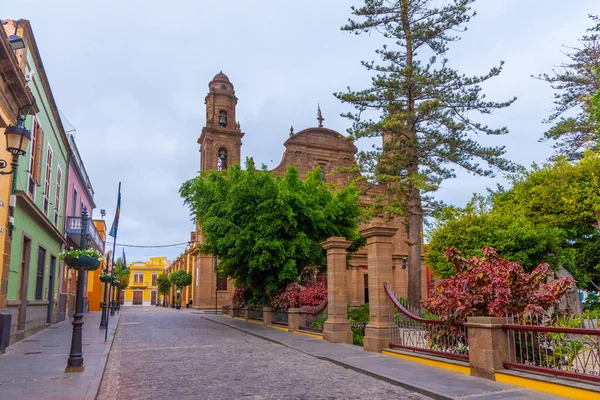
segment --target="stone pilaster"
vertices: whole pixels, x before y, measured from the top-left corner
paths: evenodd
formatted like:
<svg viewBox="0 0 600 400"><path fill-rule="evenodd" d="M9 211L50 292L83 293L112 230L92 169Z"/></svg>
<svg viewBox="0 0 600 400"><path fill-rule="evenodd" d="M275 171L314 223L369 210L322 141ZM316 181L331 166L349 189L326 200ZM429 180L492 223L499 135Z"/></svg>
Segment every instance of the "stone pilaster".
<svg viewBox="0 0 600 400"><path fill-rule="evenodd" d="M468 329L469 353L470 375L494 380L494 371L503 369L503 362L508 360L509 353L507 333L502 328L502 324L506 323L506 319L502 317L468 317L465 325Z"/></svg>
<svg viewBox="0 0 600 400"><path fill-rule="evenodd" d="M271 307L263 307L263 324L266 326L268 326L272 324L273 315Z"/></svg>
<svg viewBox="0 0 600 400"><path fill-rule="evenodd" d="M346 262L347 256L347 248L352 244L343 237L331 237L326 241L321 244L327 252L327 271L328 293L328 318L324 324L323 337L326 340L333 343L352 343L352 338L351 325L347 318L347 309L348 299L346 278L347 278Z"/></svg>
<svg viewBox="0 0 600 400"><path fill-rule="evenodd" d="M300 317L300 308L289 308L288 311L288 330L289 332L293 332L299 329Z"/></svg>
<svg viewBox="0 0 600 400"><path fill-rule="evenodd" d="M395 234L398 228L386 226L371 226L361 230L361 235L367 239L368 266L369 272L369 303L370 321L365 328L364 347L365 351L379 352L384 348L389 347L390 337L390 314L387 295L384 288L384 283L387 282L391 284L393 277L392 264L392 238Z"/></svg>

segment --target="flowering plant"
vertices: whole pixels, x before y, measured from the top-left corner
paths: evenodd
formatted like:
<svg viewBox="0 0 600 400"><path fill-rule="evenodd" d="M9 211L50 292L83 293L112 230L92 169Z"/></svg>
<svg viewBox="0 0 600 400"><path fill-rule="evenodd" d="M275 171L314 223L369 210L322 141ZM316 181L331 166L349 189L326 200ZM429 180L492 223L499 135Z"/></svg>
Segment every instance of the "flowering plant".
<svg viewBox="0 0 600 400"><path fill-rule="evenodd" d="M557 303L575 281L569 277L548 281L554 274L547 263L539 264L530 274L524 272L523 266L517 262L511 262L498 256L496 250L488 246L482 249L483 257L464 258L461 253L453 249L448 249L444 254L457 272L454 276L436 282L435 291L423 304L427 311L439 316L443 320L465 321L468 316L491 316L502 317L508 315L539 315L544 313Z"/></svg>
<svg viewBox="0 0 600 400"><path fill-rule="evenodd" d="M88 257L96 258L101 262L104 256L94 249L75 249L71 247L68 249L64 249L59 255L59 260L62 261L67 257L78 258L83 255L90 256Z"/></svg>
<svg viewBox="0 0 600 400"><path fill-rule="evenodd" d="M283 291L273 297L271 304L274 308L280 309L287 308L308 307L321 305L327 298L327 290L322 283L314 283L307 286L303 286L294 282L289 284Z"/></svg>

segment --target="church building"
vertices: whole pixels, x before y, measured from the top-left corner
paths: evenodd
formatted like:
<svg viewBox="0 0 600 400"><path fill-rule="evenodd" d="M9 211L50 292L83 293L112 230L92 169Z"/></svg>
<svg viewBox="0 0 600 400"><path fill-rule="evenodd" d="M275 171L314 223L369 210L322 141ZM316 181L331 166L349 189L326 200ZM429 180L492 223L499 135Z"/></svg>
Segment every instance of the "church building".
<svg viewBox="0 0 600 400"><path fill-rule="evenodd" d="M236 118L237 99L233 85L225 74L219 72L209 84L209 92L205 98L206 110L206 123L198 140L200 147L200 170L205 171L214 169L222 170L241 161L242 132ZM352 167L355 162L356 146L337 132L323 127L323 119L319 111L319 126L302 130L296 133L291 129L289 137L285 143L285 151L280 163L273 171L284 174L288 165L295 164L304 179L307 172L320 166L325 176L341 167ZM232 283L225 279L218 278L214 271L215 260L212 255L200 255L195 255L193 273L193 304L195 308L213 308L230 304L234 289ZM348 294L348 303L357 306L369 301L367 254L364 248L353 254L347 270ZM404 229L399 229L393 239L393 280L392 285L399 296L407 297L407 269L408 247L406 243L407 237ZM425 298L428 292L429 271L423 264L421 294ZM339 184L343 184L344 174L333 174L331 179ZM192 233L192 243L197 239L201 243L202 237L198 228L198 233ZM360 198L364 203L368 203L368 198ZM191 253L191 249L187 249L185 253Z"/></svg>

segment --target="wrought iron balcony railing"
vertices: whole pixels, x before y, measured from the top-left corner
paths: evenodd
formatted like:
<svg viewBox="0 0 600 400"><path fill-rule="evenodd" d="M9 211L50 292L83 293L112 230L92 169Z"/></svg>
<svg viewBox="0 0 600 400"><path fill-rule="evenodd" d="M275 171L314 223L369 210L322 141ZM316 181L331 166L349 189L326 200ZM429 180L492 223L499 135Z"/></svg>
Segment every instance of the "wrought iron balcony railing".
<svg viewBox="0 0 600 400"><path fill-rule="evenodd" d="M133 288L147 287L148 286L148 282L131 282L129 286Z"/></svg>
<svg viewBox="0 0 600 400"><path fill-rule="evenodd" d="M75 243L79 245L81 240L82 228L82 224L81 217L67 216L66 232L68 237ZM102 254L104 253L104 242L100 236L98 231L90 218L87 223L87 239L88 243L94 247Z"/></svg>

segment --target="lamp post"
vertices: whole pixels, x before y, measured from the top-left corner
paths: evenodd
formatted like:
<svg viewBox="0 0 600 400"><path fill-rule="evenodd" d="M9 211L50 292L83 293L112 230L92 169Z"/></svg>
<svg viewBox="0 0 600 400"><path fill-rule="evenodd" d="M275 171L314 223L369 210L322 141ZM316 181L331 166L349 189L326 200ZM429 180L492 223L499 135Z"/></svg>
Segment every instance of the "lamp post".
<svg viewBox="0 0 600 400"><path fill-rule="evenodd" d="M102 311L100 324L99 329L107 329L108 320L107 319L107 306L108 290L109 292L108 286L110 282L105 282L104 285L104 300L101 304ZM105 268L102 273L108 273L109 258L109 254L107 254L106 257L106 261Z"/></svg>
<svg viewBox="0 0 600 400"><path fill-rule="evenodd" d="M83 266L77 266L77 284L76 297L75 312L72 323L73 327L71 346L68 362L65 372L83 372L85 368L83 361L82 346L82 327L84 323L83 320L83 301L85 278L85 271ZM88 214L87 209L84 205L82 212L81 221L82 225L81 232L81 242L80 249L86 249Z"/></svg>

